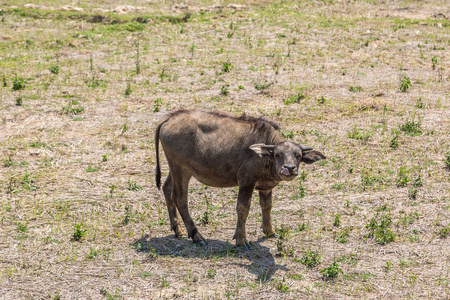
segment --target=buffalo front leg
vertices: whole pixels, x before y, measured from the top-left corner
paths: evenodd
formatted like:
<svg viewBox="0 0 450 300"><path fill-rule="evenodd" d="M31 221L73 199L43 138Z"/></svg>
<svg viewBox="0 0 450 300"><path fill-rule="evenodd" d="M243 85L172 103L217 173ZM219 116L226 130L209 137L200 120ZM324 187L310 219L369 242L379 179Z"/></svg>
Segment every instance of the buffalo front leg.
<svg viewBox="0 0 450 300"><path fill-rule="evenodd" d="M174 231L176 237L181 237L186 235L186 234L185 230L181 226L177 211L177 208L171 196L172 192L172 180L170 172L163 186L163 191L167 206L171 225L171 230Z"/></svg>
<svg viewBox="0 0 450 300"><path fill-rule="evenodd" d="M240 186L239 189L237 205L237 225L234 237L232 238L236 239L236 244L240 249L244 251L248 251L251 246L248 242L246 238L246 231L245 226L249 211L251 202L252 192L253 194L254 185L250 186Z"/></svg>
<svg viewBox="0 0 450 300"><path fill-rule="evenodd" d="M264 233L266 237L275 237L276 235L275 230L274 232L271 220L272 198L272 190L267 190L265 191L259 191L260 204L262 211L262 228Z"/></svg>

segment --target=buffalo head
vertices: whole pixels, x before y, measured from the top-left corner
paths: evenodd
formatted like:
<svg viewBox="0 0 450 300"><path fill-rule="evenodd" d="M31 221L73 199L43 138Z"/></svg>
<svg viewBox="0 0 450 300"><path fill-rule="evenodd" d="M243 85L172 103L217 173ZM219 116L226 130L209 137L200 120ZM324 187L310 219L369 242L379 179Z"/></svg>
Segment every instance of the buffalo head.
<svg viewBox="0 0 450 300"><path fill-rule="evenodd" d="M275 145L254 144L249 148L262 158L269 159L273 162L275 172L277 177L282 180L289 181L295 178L298 174L298 170L300 162L304 162L310 164L322 159L327 159L321 152L314 150L310 147L305 146L290 142L283 142Z"/></svg>

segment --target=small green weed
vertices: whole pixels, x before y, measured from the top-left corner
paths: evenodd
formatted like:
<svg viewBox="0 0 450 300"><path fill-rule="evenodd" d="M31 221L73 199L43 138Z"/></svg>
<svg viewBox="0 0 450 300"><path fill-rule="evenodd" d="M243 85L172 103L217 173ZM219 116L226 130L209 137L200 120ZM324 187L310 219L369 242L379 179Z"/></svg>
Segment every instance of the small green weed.
<svg viewBox="0 0 450 300"><path fill-rule="evenodd" d="M397 176L396 183L397 187L406 187L409 181L408 176L408 172L406 168L407 167L402 166L399 170Z"/></svg>
<svg viewBox="0 0 450 300"><path fill-rule="evenodd" d="M438 60L436 56L435 56L431 58L432 66L432 70L435 70L436 68L437 63L438 65Z"/></svg>
<svg viewBox="0 0 450 300"><path fill-rule="evenodd" d="M18 223L17 228L17 229L19 232L23 232L24 233L28 231L28 229L27 225L20 223Z"/></svg>
<svg viewBox="0 0 450 300"><path fill-rule="evenodd" d="M77 100L69 100L67 104L67 105L62 107L62 113L66 115L77 115L82 113L83 111L84 113L84 107L81 106Z"/></svg>
<svg viewBox="0 0 450 300"><path fill-rule="evenodd" d="M402 76L400 79L400 84L399 88L401 92L406 92L412 85L409 77L405 76Z"/></svg>
<svg viewBox="0 0 450 300"><path fill-rule="evenodd" d="M126 206L125 204L125 217L123 221L123 224L126 225L129 223L132 216L131 206L127 204Z"/></svg>
<svg viewBox="0 0 450 300"><path fill-rule="evenodd" d="M415 122L413 119L412 121L408 121L404 124L399 125L399 130L403 132L408 135L413 136L417 136L422 134L423 132L421 128L421 122L419 121Z"/></svg>
<svg viewBox="0 0 450 300"><path fill-rule="evenodd" d="M322 98L317 99L317 102L320 104L324 104L325 103L327 99L323 96L320 97Z"/></svg>
<svg viewBox="0 0 450 300"><path fill-rule="evenodd" d="M54 65L55 66L51 66L49 69L50 72L54 74L59 74L60 70L60 66L58 65Z"/></svg>
<svg viewBox="0 0 450 300"><path fill-rule="evenodd" d="M99 168L94 167L90 166L88 166L88 169L87 167L86 172L91 173L99 171Z"/></svg>
<svg viewBox="0 0 450 300"><path fill-rule="evenodd" d="M142 187L135 182L131 180L129 180L128 183L128 187L127 189L131 191L139 191L143 189Z"/></svg>
<svg viewBox="0 0 450 300"><path fill-rule="evenodd" d="M286 284L285 282L285 278L282 279L284 280L275 280L276 286L276 288L279 292L283 293L287 293L289 292L289 288Z"/></svg>
<svg viewBox="0 0 450 300"><path fill-rule="evenodd" d="M357 87L351 86L350 85L349 91L352 92L361 92L363 90L362 87L358 86Z"/></svg>
<svg viewBox="0 0 450 300"><path fill-rule="evenodd" d="M405 227L409 227L408 226L413 224L418 218L419 220L420 214L417 212L411 212L413 213L406 214L402 217L400 218L399 223Z"/></svg>
<svg viewBox="0 0 450 300"><path fill-rule="evenodd" d="M25 84L25 80L16 76L12 81L12 89L13 91L17 91L25 89L26 85Z"/></svg>
<svg viewBox="0 0 450 300"><path fill-rule="evenodd" d="M335 227L339 227L341 222L340 219L340 214L338 213L336 213L333 223L334 228Z"/></svg>
<svg viewBox="0 0 450 300"><path fill-rule="evenodd" d="M284 104L289 105L293 103L300 103L301 101L302 100L306 98L306 95L302 92L300 93L298 93L284 100L283 99Z"/></svg>
<svg viewBox="0 0 450 300"><path fill-rule="evenodd" d="M276 228L276 230L275 230L279 235L279 239L288 240L290 231L290 228L283 224L282 223L281 228Z"/></svg>
<svg viewBox="0 0 450 300"><path fill-rule="evenodd" d="M16 98L16 106L22 106L23 102L23 96L20 96Z"/></svg>
<svg viewBox="0 0 450 300"><path fill-rule="evenodd" d="M423 186L423 182L421 178L420 173L417 178L413 180L412 185L413 183L413 187L421 187Z"/></svg>
<svg viewBox="0 0 450 300"><path fill-rule="evenodd" d="M265 81L264 83L255 83L255 89L258 90L264 90L268 88L274 84L273 82L269 82Z"/></svg>
<svg viewBox="0 0 450 300"><path fill-rule="evenodd" d="M423 109L425 108L425 104L423 102L421 97L420 96L416 102L415 107L419 109Z"/></svg>
<svg viewBox="0 0 450 300"><path fill-rule="evenodd" d="M391 217L388 215L383 215L381 216L377 213L370 221L365 227L369 230L368 238L374 238L376 242L380 244L380 245L384 245L395 240L395 234L391 230Z"/></svg>
<svg viewBox="0 0 450 300"><path fill-rule="evenodd" d="M283 131L281 132L283 136L284 137L290 139L294 137L295 135L293 131Z"/></svg>
<svg viewBox="0 0 450 300"><path fill-rule="evenodd" d="M416 200L418 192L418 190L413 188L410 188L408 191L408 195L409 199L414 200Z"/></svg>
<svg viewBox="0 0 450 300"><path fill-rule="evenodd" d="M333 279L337 278L339 274L343 274L343 272L340 267L338 263L335 261L328 267L320 271L320 273L323 273L324 278L327 279Z"/></svg>
<svg viewBox="0 0 450 300"><path fill-rule="evenodd" d="M79 224L77 223L73 226L75 226L75 231L72 235L74 241L81 241L82 238L86 235L87 231L88 230L83 228L83 224L81 223Z"/></svg>
<svg viewBox="0 0 450 300"><path fill-rule="evenodd" d="M450 235L450 225L446 226L448 227L444 227L440 229L439 234L440 238L443 239Z"/></svg>
<svg viewBox="0 0 450 300"><path fill-rule="evenodd" d="M130 82L127 82L127 86L124 93L126 95L124 96L128 96L131 95L132 91L131 85Z"/></svg>
<svg viewBox="0 0 450 300"><path fill-rule="evenodd" d="M349 237L349 233L353 230L353 227L348 227L341 229L336 235L336 241L339 243L345 243L347 242Z"/></svg>
<svg viewBox="0 0 450 300"><path fill-rule="evenodd" d="M153 112L159 112L161 107L163 103L161 98L156 98L154 102L154 105Z"/></svg>
<svg viewBox="0 0 450 300"><path fill-rule="evenodd" d="M215 270L211 269L207 271L206 279L207 278L211 279L213 278L217 275L216 274Z"/></svg>
<svg viewBox="0 0 450 300"><path fill-rule="evenodd" d="M399 145L398 140L399 135L397 134L395 134L393 138L392 138L390 142L389 147L394 150L398 149Z"/></svg>
<svg viewBox="0 0 450 300"><path fill-rule="evenodd" d="M443 161L446 169L449 170L450 170L450 151L448 152L444 155L444 157Z"/></svg>
<svg viewBox="0 0 450 300"><path fill-rule="evenodd" d="M353 131L348 133L348 137L354 139L358 140L362 140L366 141L370 139L371 135L370 133L363 129L359 129L355 127L351 130Z"/></svg>
<svg viewBox="0 0 450 300"><path fill-rule="evenodd" d="M301 263L307 267L310 268L312 268L320 264L321 257L318 250L313 251L307 250L304 254L300 260L300 264Z"/></svg>
<svg viewBox="0 0 450 300"><path fill-rule="evenodd" d="M393 264L392 262L388 261L386 261L386 263L384 267L386 273L390 271Z"/></svg>
<svg viewBox="0 0 450 300"><path fill-rule="evenodd" d="M227 83L225 86L224 84L221 88L221 95L226 96L229 94L229 90L228 89L229 85Z"/></svg>
<svg viewBox="0 0 450 300"><path fill-rule="evenodd" d="M225 62L223 62L222 67L222 73L227 73L231 71L233 67L231 63L232 62L227 61Z"/></svg>
<svg viewBox="0 0 450 300"><path fill-rule="evenodd" d="M98 254L98 250L95 249L91 247L90 250L89 254L87 256L88 259L92 259L96 257Z"/></svg>

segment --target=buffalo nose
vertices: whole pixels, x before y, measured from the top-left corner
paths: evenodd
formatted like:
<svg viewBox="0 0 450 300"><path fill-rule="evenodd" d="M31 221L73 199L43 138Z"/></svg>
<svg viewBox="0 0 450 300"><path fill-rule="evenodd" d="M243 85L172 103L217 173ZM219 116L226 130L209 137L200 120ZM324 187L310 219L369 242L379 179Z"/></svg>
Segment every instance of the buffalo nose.
<svg viewBox="0 0 450 300"><path fill-rule="evenodd" d="M295 170L296 166L291 164L287 164L282 167L289 169L287 170L291 171Z"/></svg>

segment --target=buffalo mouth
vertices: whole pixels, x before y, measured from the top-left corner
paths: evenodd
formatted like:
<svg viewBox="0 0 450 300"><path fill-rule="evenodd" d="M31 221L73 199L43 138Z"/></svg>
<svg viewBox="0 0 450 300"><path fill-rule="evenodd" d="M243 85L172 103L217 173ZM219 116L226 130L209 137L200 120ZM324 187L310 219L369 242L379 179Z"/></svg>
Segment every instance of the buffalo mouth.
<svg viewBox="0 0 450 300"><path fill-rule="evenodd" d="M287 168L282 168L279 174L282 179L285 180L289 181L296 177L298 174L295 170L291 170Z"/></svg>

